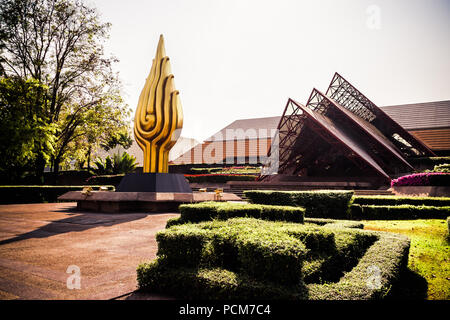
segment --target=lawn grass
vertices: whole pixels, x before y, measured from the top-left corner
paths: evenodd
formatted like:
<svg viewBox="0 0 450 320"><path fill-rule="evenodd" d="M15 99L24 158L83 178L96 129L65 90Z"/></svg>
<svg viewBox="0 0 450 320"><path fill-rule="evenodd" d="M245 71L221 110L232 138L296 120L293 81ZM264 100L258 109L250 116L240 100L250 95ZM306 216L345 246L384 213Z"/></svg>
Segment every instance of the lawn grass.
<svg viewBox="0 0 450 320"><path fill-rule="evenodd" d="M430 300L450 300L450 243L447 237L447 224L446 220L440 219L428 219L426 220L390 220L392 221L381 220L363 221L365 229L383 231L403 234L409 237L411 241L408 266L410 271L409 280L402 283L405 293L415 289L410 278L415 276L417 285L417 276L422 277L427 281L427 291L426 298Z"/></svg>

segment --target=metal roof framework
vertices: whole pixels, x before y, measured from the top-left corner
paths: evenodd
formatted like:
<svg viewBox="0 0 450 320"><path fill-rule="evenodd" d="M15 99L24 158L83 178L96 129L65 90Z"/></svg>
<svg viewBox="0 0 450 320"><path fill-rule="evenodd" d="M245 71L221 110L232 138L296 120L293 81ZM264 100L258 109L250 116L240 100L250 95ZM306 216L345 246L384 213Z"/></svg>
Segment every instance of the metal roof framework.
<svg viewBox="0 0 450 320"><path fill-rule="evenodd" d="M333 77L327 90L326 95L357 116L366 121L378 129L381 134L388 139L406 156L434 156L434 154L427 146L417 139L386 114L382 109L377 106L349 82L336 72Z"/></svg>
<svg viewBox="0 0 450 320"><path fill-rule="evenodd" d="M278 126L278 146L272 145L269 151L269 160L277 147L278 159L278 173L290 175L303 175L302 170L315 164L319 163L326 166L333 166L332 155L340 153L358 168L367 176L376 176L388 180L397 173L414 169L404 158L408 156L426 156L434 155L425 145L415 138L388 116L340 75L336 72L325 95L314 88L305 107L289 97ZM328 152L331 158L323 161ZM261 176L262 181L268 176Z"/></svg>

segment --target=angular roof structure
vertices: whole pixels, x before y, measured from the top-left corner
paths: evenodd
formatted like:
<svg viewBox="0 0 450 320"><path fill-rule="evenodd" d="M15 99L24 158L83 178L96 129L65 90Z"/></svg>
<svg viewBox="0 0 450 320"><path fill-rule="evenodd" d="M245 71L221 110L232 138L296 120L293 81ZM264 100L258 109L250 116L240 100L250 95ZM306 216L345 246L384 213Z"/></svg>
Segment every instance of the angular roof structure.
<svg viewBox="0 0 450 320"><path fill-rule="evenodd" d="M336 73L333 78L326 95L314 88L305 106L293 100L289 99L278 125L278 137L272 145L268 155L271 161L278 161L278 173L290 175L321 176L371 176L386 180L400 173L414 170L405 158L412 156L430 156L434 154L423 143L415 138L361 93L346 80ZM273 167L273 163L269 163L266 167ZM278 155L274 159L273 154Z"/></svg>
<svg viewBox="0 0 450 320"><path fill-rule="evenodd" d="M360 118L368 122L375 127L388 139L407 156L430 156L434 153L419 140L406 131L403 127L396 122L358 90L340 75L336 72L325 94Z"/></svg>

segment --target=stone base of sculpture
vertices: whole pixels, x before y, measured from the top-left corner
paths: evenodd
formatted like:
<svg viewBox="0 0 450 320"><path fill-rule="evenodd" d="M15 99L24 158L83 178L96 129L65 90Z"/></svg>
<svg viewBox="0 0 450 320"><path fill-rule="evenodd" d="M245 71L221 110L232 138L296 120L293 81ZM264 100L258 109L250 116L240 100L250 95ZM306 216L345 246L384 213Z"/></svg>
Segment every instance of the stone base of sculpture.
<svg viewBox="0 0 450 320"><path fill-rule="evenodd" d="M163 193L167 192L176 193L192 193L192 191L187 180L182 174L163 173L131 173L124 176L116 190L116 192L154 192Z"/></svg>
<svg viewBox="0 0 450 320"><path fill-rule="evenodd" d="M242 199L236 195L231 193L199 192L182 193L166 192L124 192L102 191L91 191L87 193L82 191L70 191L57 198L61 201L72 201L77 202L77 209L83 211L87 211L103 213L121 213L144 212L148 213L153 212L178 212L179 205L185 203L194 203L208 201L242 201Z"/></svg>

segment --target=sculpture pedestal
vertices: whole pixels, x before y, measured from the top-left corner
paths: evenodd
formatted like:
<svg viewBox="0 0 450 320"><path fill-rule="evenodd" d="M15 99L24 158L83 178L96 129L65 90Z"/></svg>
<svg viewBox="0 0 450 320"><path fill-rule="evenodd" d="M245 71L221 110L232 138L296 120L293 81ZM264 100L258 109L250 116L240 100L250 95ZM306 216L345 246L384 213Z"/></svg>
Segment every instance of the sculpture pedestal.
<svg viewBox="0 0 450 320"><path fill-rule="evenodd" d="M132 173L124 176L116 190L116 192L150 192L167 193L165 192L174 193L192 193L192 191L187 180L182 174L163 173Z"/></svg>
<svg viewBox="0 0 450 320"><path fill-rule="evenodd" d="M242 201L242 199L236 195L231 193L222 193L219 200L214 192L175 193L167 192L122 192L100 191L95 191L85 194L80 191L70 191L58 197L58 200L67 201L77 201L77 209L81 210L105 213L147 212L178 212L178 205L185 203L193 203L207 201Z"/></svg>

